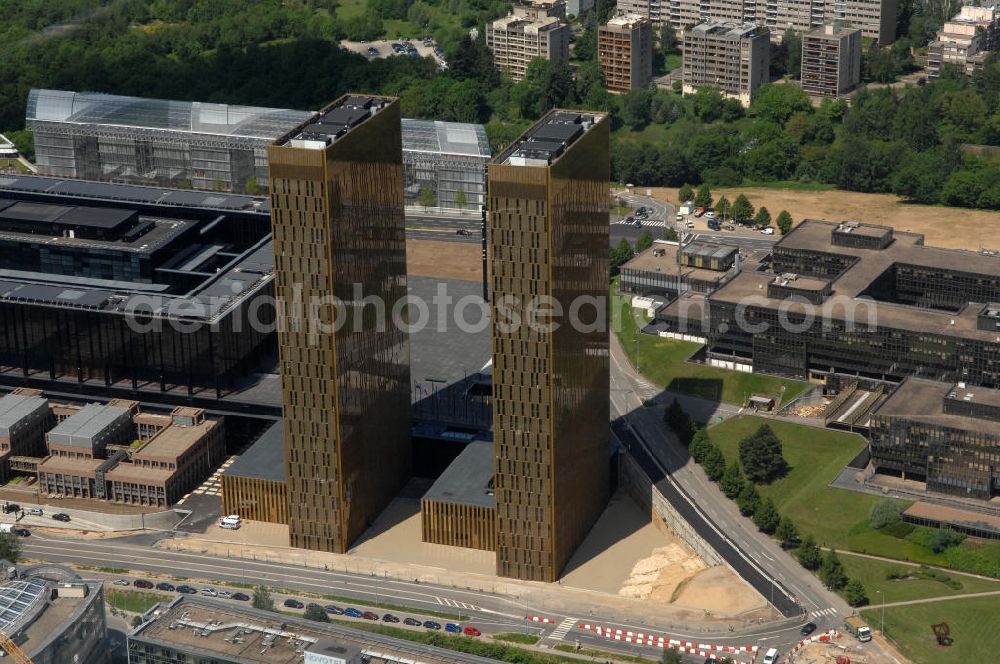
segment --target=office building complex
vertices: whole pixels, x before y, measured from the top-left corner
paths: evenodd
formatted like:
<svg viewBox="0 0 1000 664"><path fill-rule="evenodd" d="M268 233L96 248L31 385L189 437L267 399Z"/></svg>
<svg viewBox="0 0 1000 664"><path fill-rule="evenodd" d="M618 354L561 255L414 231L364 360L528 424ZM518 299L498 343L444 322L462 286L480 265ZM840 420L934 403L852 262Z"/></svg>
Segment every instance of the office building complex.
<svg viewBox="0 0 1000 664"><path fill-rule="evenodd" d="M259 187L266 187L267 174L266 147L312 115L308 112L199 102L185 102L136 98L105 94L35 89L28 94L26 124L34 133L37 166L41 174L62 177L252 193Z"/></svg>
<svg viewBox="0 0 1000 664"><path fill-rule="evenodd" d="M490 163L489 170L489 253L491 268L493 339L493 409L498 574L527 580L554 581L606 505L609 488L608 407L609 391L607 311L591 312L584 302L605 302L608 270L609 119L606 115L552 110ZM565 314L581 304L579 319L595 325L574 324L565 316L554 328L531 322L532 313L540 299L557 301Z"/></svg>
<svg viewBox="0 0 1000 664"><path fill-rule="evenodd" d="M708 87L720 90L725 96L739 100L744 106L748 106L754 90L767 82L769 73L770 51L768 31L752 24L739 24L712 21L695 26L684 33L682 89L685 94L694 94L699 88Z"/></svg>
<svg viewBox="0 0 1000 664"><path fill-rule="evenodd" d="M496 502L494 488L494 450L492 442L487 440L474 440L466 444L465 448L424 495L421 500L422 541L439 544L492 551L496 551Z"/></svg>
<svg viewBox="0 0 1000 664"><path fill-rule="evenodd" d="M277 422L266 429L256 441L233 463L222 472L221 492L222 514L237 514L245 519L281 524L288 524L288 504L283 429L283 422Z"/></svg>
<svg viewBox="0 0 1000 664"><path fill-rule="evenodd" d="M719 0L704 2L697 0L621 0L618 4L619 11L645 16L656 24L670 22L677 31L685 31L696 23L713 22L750 23L770 28L772 39L778 40L789 27L798 32L807 32L828 23L838 22L862 29L863 36L876 41L881 45L887 45L895 40L896 17L898 0L817 0L808 4L794 0L765 0L761 1Z"/></svg>
<svg viewBox="0 0 1000 664"><path fill-rule="evenodd" d="M44 398L38 390L21 388L0 398L0 483L6 483L10 478L10 460L14 457L44 456L45 452L45 433L54 423L48 400Z"/></svg>
<svg viewBox="0 0 1000 664"><path fill-rule="evenodd" d="M802 35L801 66L801 88L811 96L836 98L850 91L860 83L862 34L859 28L838 27L832 24L828 24Z"/></svg>
<svg viewBox="0 0 1000 664"><path fill-rule="evenodd" d="M651 247L640 253L621 267L619 287L622 292L645 296L650 295L677 297L685 293L710 293L740 272L740 259L738 247L719 243L696 240L683 244L674 241L656 240Z"/></svg>
<svg viewBox="0 0 1000 664"><path fill-rule="evenodd" d="M477 211L485 207L486 191L486 167L491 155L484 125L409 119L403 118L402 123L402 151L406 204L423 206L424 192L430 190L433 207Z"/></svg>
<svg viewBox="0 0 1000 664"><path fill-rule="evenodd" d="M964 382L943 382L919 378L907 378L873 414L870 426L870 447L873 465L878 469L897 473L906 479L924 481L928 490L983 499L988 499L1000 491L1000 463L996 462L1000 454L1000 390L974 387Z"/></svg>
<svg viewBox="0 0 1000 664"><path fill-rule="evenodd" d="M571 28L565 23L566 13L565 0L527 0L526 2L515 4L509 16L495 20L486 29L486 44L493 53L496 66L516 81L522 80L532 59L541 58L558 64L568 62Z"/></svg>
<svg viewBox="0 0 1000 664"><path fill-rule="evenodd" d="M1000 5L983 7L969 6L962 6L959 12L938 31L935 39L928 44L927 55L927 69L929 78L939 78L943 65L954 65L967 75L984 66L987 54L991 51L1000 50Z"/></svg>
<svg viewBox="0 0 1000 664"><path fill-rule="evenodd" d="M415 661L430 664L492 664L495 660L334 624L317 622L300 616L278 614L223 601L196 596L178 595L174 600L156 605L144 616L145 620L126 636L130 664L189 664L193 662L211 662L215 664L410 664Z"/></svg>
<svg viewBox="0 0 1000 664"><path fill-rule="evenodd" d="M343 553L397 493L408 475L410 462L410 408L409 350L406 331L392 319L394 307L407 295L399 102L393 99L351 95L338 100L269 149L270 190L279 309L278 329L291 546Z"/></svg>
<svg viewBox="0 0 1000 664"><path fill-rule="evenodd" d="M609 91L620 93L648 85L652 78L653 37L651 23L647 18L636 15L618 15L599 27L597 39L598 59L606 80Z"/></svg>
<svg viewBox="0 0 1000 664"><path fill-rule="evenodd" d="M0 631L7 635L33 664L109 664L111 647L107 637L103 585L101 581L83 581L74 570L51 564L15 567L4 561L4 581L0 583ZM12 653L3 653L14 661L21 661Z"/></svg>

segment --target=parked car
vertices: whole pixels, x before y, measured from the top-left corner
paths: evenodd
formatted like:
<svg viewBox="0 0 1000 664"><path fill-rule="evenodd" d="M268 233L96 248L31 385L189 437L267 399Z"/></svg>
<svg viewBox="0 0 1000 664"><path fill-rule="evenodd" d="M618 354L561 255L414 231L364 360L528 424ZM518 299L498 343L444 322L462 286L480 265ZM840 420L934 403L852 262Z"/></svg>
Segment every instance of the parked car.
<svg viewBox="0 0 1000 664"><path fill-rule="evenodd" d="M237 592L232 595L231 599L238 601L248 601L251 599L249 595L241 592Z"/></svg>
<svg viewBox="0 0 1000 664"><path fill-rule="evenodd" d="M631 215L630 215L626 217L625 220L627 223L631 223L635 221L635 217Z"/></svg>
<svg viewBox="0 0 1000 664"><path fill-rule="evenodd" d="M778 660L779 655L779 651L775 648L770 648L765 654L761 664L776 664Z"/></svg>
<svg viewBox="0 0 1000 664"><path fill-rule="evenodd" d="M327 605L323 607L326 612L332 615L344 615L344 610L337 606L330 604L332 605Z"/></svg>
<svg viewBox="0 0 1000 664"><path fill-rule="evenodd" d="M684 219L684 215L680 213L678 213L675 215L675 219L678 221L683 221Z"/></svg>
<svg viewBox="0 0 1000 664"><path fill-rule="evenodd" d="M26 513L33 516L42 516L44 512L42 508L38 507L32 507L27 510Z"/></svg>
<svg viewBox="0 0 1000 664"><path fill-rule="evenodd" d="M148 580L142 579L136 579L133 583L134 587L142 589L150 589L154 588L154 584Z"/></svg>
<svg viewBox="0 0 1000 664"><path fill-rule="evenodd" d="M8 514L11 513L15 513L21 510L21 505L14 503L5 503L3 507L3 512Z"/></svg>
<svg viewBox="0 0 1000 664"><path fill-rule="evenodd" d="M428 620L423 623L423 627L434 630L440 630L442 626L438 623L433 621Z"/></svg>
<svg viewBox="0 0 1000 664"><path fill-rule="evenodd" d="M477 636L475 637L481 636L482 632L477 628L468 624L463 631L464 634L470 636Z"/></svg>
<svg viewBox="0 0 1000 664"><path fill-rule="evenodd" d="M803 625L800 631L801 635L806 636L811 635L817 628L817 624L810 622L804 625Z"/></svg>
<svg viewBox="0 0 1000 664"><path fill-rule="evenodd" d="M383 614L382 621L388 623L399 623L401 619L391 614Z"/></svg>
<svg viewBox="0 0 1000 664"><path fill-rule="evenodd" d="M729 224L724 227L724 229L727 231L735 231L735 225L731 224Z"/></svg>
<svg viewBox="0 0 1000 664"><path fill-rule="evenodd" d="M217 597L221 599L231 599L232 597L231 593L227 591L223 590L219 590L221 591L217 591Z"/></svg>
<svg viewBox="0 0 1000 664"><path fill-rule="evenodd" d="M362 612L355 608L351 607L344 610L344 615L355 618L360 618L363 616Z"/></svg>
<svg viewBox="0 0 1000 664"><path fill-rule="evenodd" d="M696 226L694 224L692 221L688 220L685 225L687 228L692 229Z"/></svg>
<svg viewBox="0 0 1000 664"><path fill-rule="evenodd" d="M21 527L13 528L13 532L20 537L27 537L31 535L31 533L29 529Z"/></svg>
<svg viewBox="0 0 1000 664"><path fill-rule="evenodd" d="M767 235L773 235L774 233L774 228L772 227L766 227L760 230L761 233Z"/></svg>
<svg viewBox="0 0 1000 664"><path fill-rule="evenodd" d="M456 234L462 236L470 236L471 232L467 229L462 228L464 229L460 229L456 230Z"/></svg>
<svg viewBox="0 0 1000 664"><path fill-rule="evenodd" d="M379 616L373 612L369 611L365 611L362 615L363 619L375 621L379 620Z"/></svg>
<svg viewBox="0 0 1000 664"><path fill-rule="evenodd" d="M181 585L176 588L176 592L183 594L196 594L197 590L190 586L185 585Z"/></svg>
<svg viewBox="0 0 1000 664"><path fill-rule="evenodd" d="M129 581L127 579L123 579L119 578L121 579L115 579L112 583L113 585L118 586L127 586L131 585Z"/></svg>
<svg viewBox="0 0 1000 664"><path fill-rule="evenodd" d="M218 593L214 589L210 587L205 587L200 590L200 593L205 596L216 597Z"/></svg>
<svg viewBox="0 0 1000 664"><path fill-rule="evenodd" d="M72 521L69 515L64 513L57 513L52 515L51 519L63 522L68 522Z"/></svg>
<svg viewBox="0 0 1000 664"><path fill-rule="evenodd" d="M422 625L421 621L415 619L411 617L404 618L403 624L410 626L418 627Z"/></svg>
<svg viewBox="0 0 1000 664"><path fill-rule="evenodd" d="M300 601L295 599L289 598L284 601L283 604L284 607L296 609L300 609L304 608L304 604Z"/></svg>
<svg viewBox="0 0 1000 664"><path fill-rule="evenodd" d="M156 584L155 588L158 590L168 592L173 592L176 590L175 586L169 583L161 582Z"/></svg>
<svg viewBox="0 0 1000 664"><path fill-rule="evenodd" d="M445 626L445 631L450 633L459 634L463 631L460 626L456 624L452 623L447 623Z"/></svg>

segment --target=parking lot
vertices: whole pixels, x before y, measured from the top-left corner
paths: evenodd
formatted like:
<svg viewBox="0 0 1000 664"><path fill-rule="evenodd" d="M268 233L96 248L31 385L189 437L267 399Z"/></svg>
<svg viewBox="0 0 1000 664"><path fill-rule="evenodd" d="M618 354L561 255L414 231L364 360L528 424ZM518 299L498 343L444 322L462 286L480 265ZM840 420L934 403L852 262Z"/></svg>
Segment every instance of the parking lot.
<svg viewBox="0 0 1000 664"><path fill-rule="evenodd" d="M428 57L434 59L438 64L440 68L447 68L447 63L439 46L432 39L400 38L393 40L383 40L354 42L346 41L341 41L341 47L347 50L367 57L369 60L396 56L403 57Z"/></svg>

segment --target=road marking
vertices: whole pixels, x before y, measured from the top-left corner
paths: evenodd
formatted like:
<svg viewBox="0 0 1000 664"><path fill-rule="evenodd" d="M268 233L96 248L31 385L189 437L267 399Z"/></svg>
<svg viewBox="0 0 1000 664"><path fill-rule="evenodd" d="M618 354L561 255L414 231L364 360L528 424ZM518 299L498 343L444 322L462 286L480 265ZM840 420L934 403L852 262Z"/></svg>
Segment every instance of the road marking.
<svg viewBox="0 0 1000 664"><path fill-rule="evenodd" d="M665 227L667 223L663 220L641 220L641 227ZM616 225L621 225L634 226L633 222L630 222L624 219L623 219L616 222Z"/></svg>
<svg viewBox="0 0 1000 664"><path fill-rule="evenodd" d="M569 617L564 620L548 637L554 640L563 640L570 630L573 628L576 623L577 618Z"/></svg>
<svg viewBox="0 0 1000 664"><path fill-rule="evenodd" d="M817 617L826 616L836 616L837 612L835 608L831 607L829 608L823 609L811 612L812 615Z"/></svg>

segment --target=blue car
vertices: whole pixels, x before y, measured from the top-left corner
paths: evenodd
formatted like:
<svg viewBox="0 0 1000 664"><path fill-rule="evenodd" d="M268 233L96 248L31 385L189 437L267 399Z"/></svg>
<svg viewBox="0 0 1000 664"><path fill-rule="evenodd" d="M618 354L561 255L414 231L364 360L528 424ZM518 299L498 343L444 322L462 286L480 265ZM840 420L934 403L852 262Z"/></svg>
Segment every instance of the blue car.
<svg viewBox="0 0 1000 664"><path fill-rule="evenodd" d="M364 614L356 608L348 608L344 610L344 615L355 618L361 618Z"/></svg>
<svg viewBox="0 0 1000 664"><path fill-rule="evenodd" d="M447 623L445 626L445 631L451 633L459 634L462 631L460 626L453 623Z"/></svg>
<svg viewBox="0 0 1000 664"><path fill-rule="evenodd" d="M437 630L441 630L441 625L434 621L427 620L423 624L424 627L428 629Z"/></svg>

